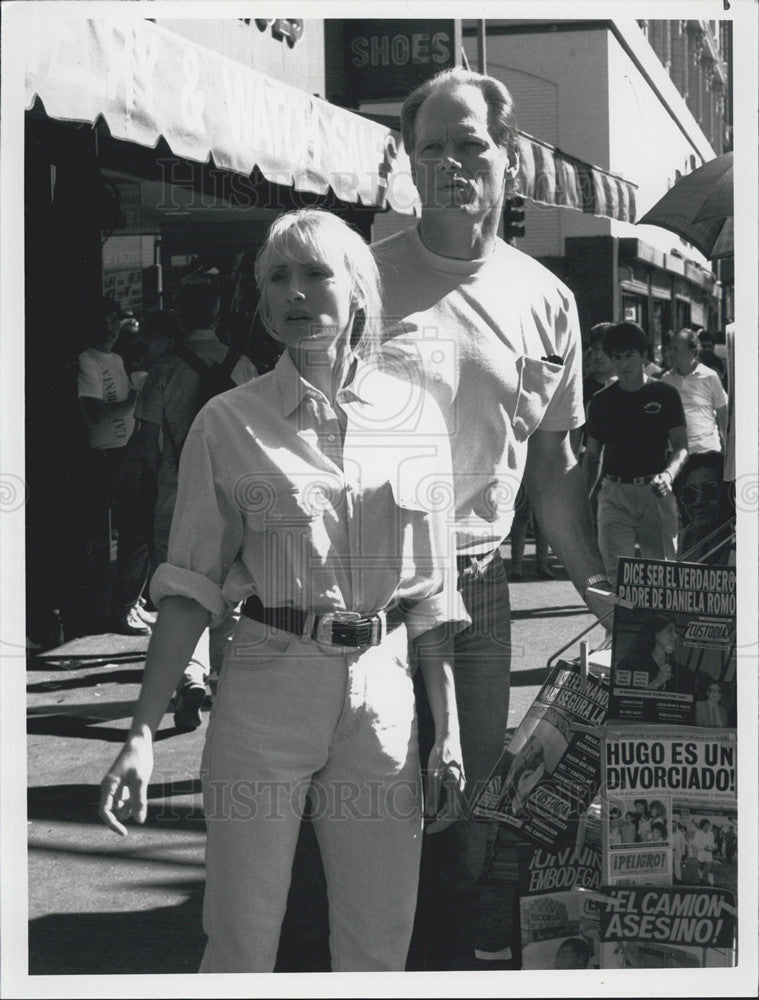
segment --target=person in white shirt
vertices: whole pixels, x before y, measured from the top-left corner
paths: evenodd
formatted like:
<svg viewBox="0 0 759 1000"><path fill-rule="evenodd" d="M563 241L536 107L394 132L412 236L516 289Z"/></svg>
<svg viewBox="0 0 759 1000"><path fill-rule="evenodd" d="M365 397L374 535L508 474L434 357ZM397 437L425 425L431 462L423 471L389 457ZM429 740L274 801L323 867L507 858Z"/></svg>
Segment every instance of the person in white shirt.
<svg viewBox="0 0 759 1000"><path fill-rule="evenodd" d="M336 971L403 971L413 926L422 836L421 790L409 638L414 645L435 719L436 739L428 760L427 815L437 816L439 802L454 815L464 784L451 662L451 634L470 622L454 583L445 500L451 493L450 453L445 423L433 399L380 371L371 359L378 345L378 276L368 246L335 215L307 210L284 215L273 226L255 267L265 324L287 347L273 371L213 398L194 420L183 449L167 560L152 579L151 594L160 609L147 656L143 685L127 743L102 782L101 815L110 828L123 835L128 816L144 822L153 743L166 703L203 628L245 600L235 639L225 659L208 729L202 767L207 832L204 972L273 972L300 825L308 791L328 887L332 968ZM359 317L364 321L360 338L353 331ZM441 817L428 828L431 832L448 821Z"/></svg>
<svg viewBox="0 0 759 1000"><path fill-rule="evenodd" d="M112 508L114 521L118 527L124 510L119 501L119 479L127 454L126 447L133 433L136 392L126 371L123 358L112 350L119 336L122 316L118 303L113 298L103 298L95 304L91 318L90 343L79 355L77 392L87 428L89 447L89 460L82 485L81 515L86 527L85 557L87 601L94 607L99 606L102 583L102 565L108 565L110 544L108 510ZM120 532L117 559L117 577L108 626L114 631L128 635L146 635L151 630L134 611L147 575L147 558L132 550L134 542L127 532Z"/></svg>
<svg viewBox="0 0 759 1000"><path fill-rule="evenodd" d="M662 381L675 387L680 394L685 412L689 455L712 451L722 452L726 435L728 398L717 372L699 362L700 342L695 331L686 328L681 330L674 336L671 347L673 367L662 375Z"/></svg>

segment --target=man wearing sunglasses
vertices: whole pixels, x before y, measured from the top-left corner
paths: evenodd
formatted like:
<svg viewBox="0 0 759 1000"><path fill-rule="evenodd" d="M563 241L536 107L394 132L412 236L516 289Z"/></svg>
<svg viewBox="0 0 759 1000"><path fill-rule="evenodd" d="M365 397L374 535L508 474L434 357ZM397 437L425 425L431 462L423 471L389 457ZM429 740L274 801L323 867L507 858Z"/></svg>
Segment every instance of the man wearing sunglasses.
<svg viewBox="0 0 759 1000"><path fill-rule="evenodd" d="M723 483L723 459L720 453L712 451L690 456L684 468L679 496L686 524L680 536L678 550L680 557L693 561L721 564L733 562L734 534L733 527L727 512L729 508L724 492L727 484Z"/></svg>
<svg viewBox="0 0 759 1000"><path fill-rule="evenodd" d="M646 375L647 336L636 323L624 322L610 325L603 335L603 348L611 361L617 380L593 396L588 405L586 430L588 443L582 461L592 507L597 503L598 542L607 572L614 580L619 556L634 556L637 542L645 558L674 559L677 547L678 511L671 485L688 456L686 422L682 403L676 389Z"/></svg>

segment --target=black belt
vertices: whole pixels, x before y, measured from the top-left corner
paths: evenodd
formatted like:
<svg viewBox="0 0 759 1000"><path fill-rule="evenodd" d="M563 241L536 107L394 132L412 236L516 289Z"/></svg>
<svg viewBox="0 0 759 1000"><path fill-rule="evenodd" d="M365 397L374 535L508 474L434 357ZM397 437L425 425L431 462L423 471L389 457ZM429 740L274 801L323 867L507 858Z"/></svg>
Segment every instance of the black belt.
<svg viewBox="0 0 759 1000"><path fill-rule="evenodd" d="M379 645L384 635L392 631L403 623L405 617L398 607L368 616L362 616L356 612L332 612L314 616L314 621L310 636L322 644L354 647ZM274 628L302 636L306 626L307 612L291 607L268 608L263 605L259 597L254 595L244 602L241 610L245 616Z"/></svg>
<svg viewBox="0 0 759 1000"><path fill-rule="evenodd" d="M634 477L629 477L617 476L606 473L603 478L615 483L642 485L647 485L654 481L655 475L651 475Z"/></svg>
<svg viewBox="0 0 759 1000"><path fill-rule="evenodd" d="M457 567L457 572L460 573L476 564L480 569L484 569L500 551L499 547L496 548L486 553L467 555L457 555L456 563Z"/></svg>

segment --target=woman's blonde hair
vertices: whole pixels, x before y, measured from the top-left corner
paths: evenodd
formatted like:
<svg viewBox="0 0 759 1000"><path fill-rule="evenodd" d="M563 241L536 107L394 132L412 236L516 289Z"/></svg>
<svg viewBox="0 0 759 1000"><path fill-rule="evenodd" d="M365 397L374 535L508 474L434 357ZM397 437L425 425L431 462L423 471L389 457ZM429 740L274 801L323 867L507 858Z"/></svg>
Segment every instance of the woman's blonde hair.
<svg viewBox="0 0 759 1000"><path fill-rule="evenodd" d="M380 278L373 255L362 237L339 217L326 211L317 209L301 209L283 214L271 226L255 262L255 280L260 293L259 312L263 323L269 333L277 335L273 328L267 295L266 275L277 262L290 260L306 263L315 259L325 262L336 274L341 268L350 276L353 303L357 311L351 341L354 350L365 360L374 360L378 356L382 334Z"/></svg>

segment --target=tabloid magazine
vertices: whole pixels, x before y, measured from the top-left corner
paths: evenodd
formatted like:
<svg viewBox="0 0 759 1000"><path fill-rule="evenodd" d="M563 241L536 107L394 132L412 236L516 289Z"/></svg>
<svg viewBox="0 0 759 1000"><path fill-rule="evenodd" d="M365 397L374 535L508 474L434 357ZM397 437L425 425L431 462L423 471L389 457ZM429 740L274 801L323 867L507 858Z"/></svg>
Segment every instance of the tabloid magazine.
<svg viewBox="0 0 759 1000"><path fill-rule="evenodd" d="M584 814L599 788L599 735L576 731L574 726L599 727L606 721L608 694L606 679L589 674L584 683L577 664L560 661L551 671L533 703L498 760L472 810L474 819L495 819L531 842L552 850L575 836L579 817Z"/></svg>
<svg viewBox="0 0 759 1000"><path fill-rule="evenodd" d="M663 730L661 726L608 728L602 738L601 756L604 805L602 812L602 873L605 886L701 885L725 889L734 894L737 890L736 757L736 734L722 731L700 731L694 728Z"/></svg>
<svg viewBox="0 0 759 1000"><path fill-rule="evenodd" d="M604 908L592 892L600 886L601 868L600 852L587 846L576 850L572 844L557 852L550 852L542 848L520 848L520 916L523 969L580 969L600 967L599 913ZM575 887L589 891L581 894Z"/></svg>
<svg viewBox="0 0 759 1000"><path fill-rule="evenodd" d="M736 726L736 567L666 562L658 560L619 558L617 593L622 602L615 609L610 681L609 720L691 725L706 728L728 728Z"/></svg>
<svg viewBox="0 0 759 1000"><path fill-rule="evenodd" d="M734 897L724 890L700 887L649 888L604 889L608 902L600 908L600 938L601 968L666 968L729 967L735 964L736 913Z"/></svg>

